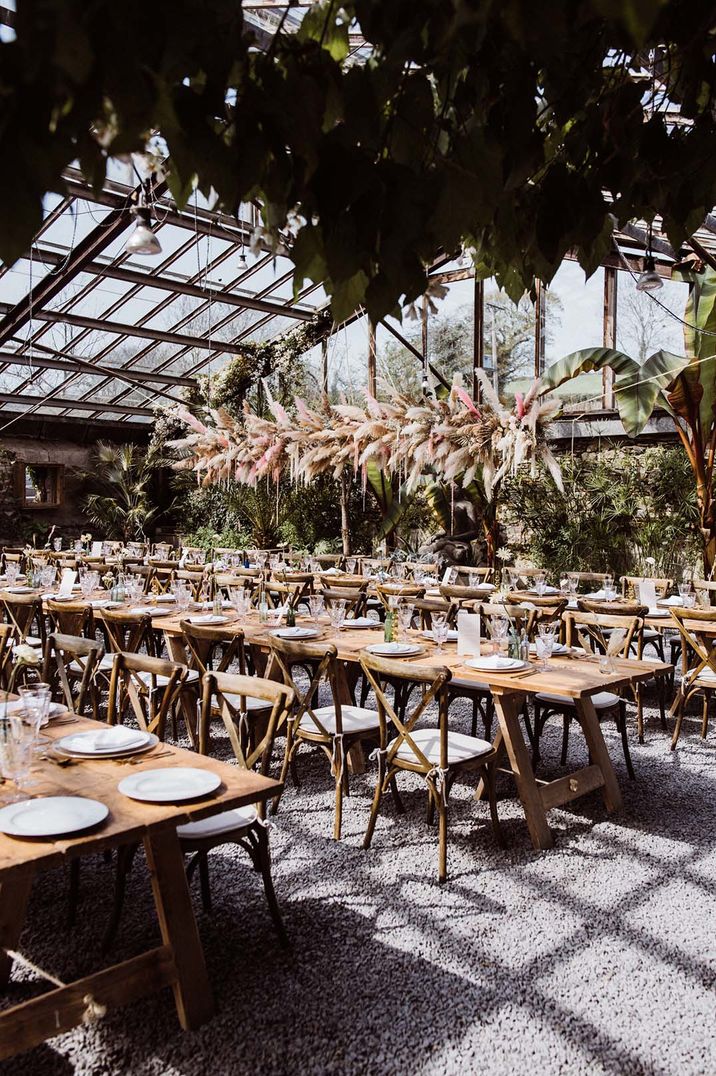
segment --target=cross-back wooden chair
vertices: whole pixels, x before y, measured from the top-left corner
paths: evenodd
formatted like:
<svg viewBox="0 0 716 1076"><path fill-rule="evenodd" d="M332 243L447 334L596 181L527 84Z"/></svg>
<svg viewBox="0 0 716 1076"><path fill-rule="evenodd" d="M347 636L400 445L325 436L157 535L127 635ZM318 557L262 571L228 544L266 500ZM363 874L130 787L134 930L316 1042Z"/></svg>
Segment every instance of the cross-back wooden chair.
<svg viewBox="0 0 716 1076"><path fill-rule="evenodd" d="M47 598L46 609L51 631L69 636L83 636L91 639L94 635L93 608L89 603L82 601L71 601L65 602Z"/></svg>
<svg viewBox="0 0 716 1076"><path fill-rule="evenodd" d="M450 627L454 629L458 608L456 604L443 598L422 598L413 600L414 613L418 620L418 625L421 630L432 630L432 613L445 613Z"/></svg>
<svg viewBox="0 0 716 1076"><path fill-rule="evenodd" d="M478 575L481 582L493 582L495 573L493 568L486 566L464 566L455 566L455 585L468 585L469 577L474 574Z"/></svg>
<svg viewBox="0 0 716 1076"><path fill-rule="evenodd" d="M0 687L7 690L10 684L13 669L12 658L12 647L16 638L14 626L11 624L4 624L0 623Z"/></svg>
<svg viewBox="0 0 716 1076"><path fill-rule="evenodd" d="M446 600L457 604L458 608L464 607L466 603L470 602L486 600L486 592L478 588L460 585L449 585L440 585L440 594Z"/></svg>
<svg viewBox="0 0 716 1076"><path fill-rule="evenodd" d="M293 691L285 684L270 680L227 673L209 672L203 677L202 694L202 722L207 723L211 714L217 709L224 722L237 762L240 767L268 774L276 733L286 722L294 701ZM281 942L285 945L288 941L280 910L273 886L265 808L263 804L233 809L200 821L177 827L182 852L192 856L187 872L189 879L198 865L204 907L208 912L211 907L208 866L208 854L213 848L230 843L240 845L249 855L255 870L261 874L269 910ZM245 723L236 721L235 700L250 695L261 702L260 713L247 713Z"/></svg>
<svg viewBox="0 0 716 1076"><path fill-rule="evenodd" d="M343 566L345 559L343 554L319 554L314 556L311 558L323 568L335 567L340 568Z"/></svg>
<svg viewBox="0 0 716 1076"><path fill-rule="evenodd" d="M104 609L99 623L105 640L107 653L124 652L136 653L144 648L149 655L154 655L154 643L150 613L134 613L126 609Z"/></svg>
<svg viewBox="0 0 716 1076"><path fill-rule="evenodd" d="M366 596L365 589L342 588L324 587L320 591L325 606L328 610L336 602L345 601L346 619L354 619L364 615L366 608Z"/></svg>
<svg viewBox="0 0 716 1076"><path fill-rule="evenodd" d="M64 702L68 709L80 715L84 713L88 701L91 707L93 717L98 720L100 696L96 677L105 648L95 639L53 631L47 638L45 647L42 674L43 681L51 685L53 697L58 701Z"/></svg>
<svg viewBox="0 0 716 1076"><path fill-rule="evenodd" d="M716 689L716 607L707 609L701 608L688 609L680 607L671 607L670 612L682 643L682 677L669 714L677 716L670 749L674 750L680 736L686 707L689 701L697 694L702 696L701 738L705 740L708 729L709 706Z"/></svg>
<svg viewBox="0 0 716 1076"><path fill-rule="evenodd" d="M428 821L432 822L437 809L439 835L438 872L439 882L447 879L447 842L449 794L457 774L475 770L483 780L488 797L493 827L497 840L502 843L495 794L495 776L497 753L489 742L451 730L448 726L448 687L452 675L447 667L423 666L379 657L364 651L360 654L361 666L375 693L378 709L380 740L378 752L379 772L369 821L364 840L364 848L369 849L383 796L390 787L399 804L400 799L395 780L398 773L405 771L424 775L428 794ZM411 713L399 713L387 696L383 685L387 680L417 684L420 690L416 693ZM437 727L417 726L433 702L438 708ZM389 735L394 730L398 734L389 741Z"/></svg>
<svg viewBox="0 0 716 1076"><path fill-rule="evenodd" d="M127 574L137 579L141 579L143 583L143 592L146 594L150 592L152 580L154 579L156 570L154 566L150 565L145 565L140 563L127 565Z"/></svg>
<svg viewBox="0 0 716 1076"><path fill-rule="evenodd" d="M42 608L42 600L38 594L12 594L4 590L0 596L6 621L13 626L17 643L26 643L35 647L43 647L45 639L45 621Z"/></svg>
<svg viewBox="0 0 716 1076"><path fill-rule="evenodd" d="M193 600L200 601L206 584L210 591L211 585L208 579L207 574L203 565L197 566L188 566L178 569L172 571L171 580L167 579L166 588L168 589L171 581L175 580L184 582L189 586Z"/></svg>
<svg viewBox="0 0 716 1076"><path fill-rule="evenodd" d="M181 664L142 654L118 652L114 654L110 679L107 718L108 724L123 723L124 716L130 708L141 730L156 734L162 741L164 737L168 718L174 713L188 670Z"/></svg>
<svg viewBox="0 0 716 1076"><path fill-rule="evenodd" d="M318 747L330 760L335 786L334 839L340 840L341 834L343 796L349 794L347 754L357 742L377 739L379 723L377 711L342 702L336 646L319 643L299 643L273 637L271 641L271 665L279 670L283 681L294 693L295 705L287 726L286 743L281 778L284 783L290 769L295 785L299 787L296 758L301 746L306 744ZM303 692L293 680L292 669L297 665L308 667L312 673L308 688ZM323 681L328 683L332 698L331 705L317 706L320 686ZM273 800L273 812L277 811L281 794Z"/></svg>
<svg viewBox="0 0 716 1076"><path fill-rule="evenodd" d="M673 578L663 577L637 576L624 575L620 577L622 595L626 600L639 601L639 584L646 582L654 583L657 599L666 597L675 584Z"/></svg>
<svg viewBox="0 0 716 1076"><path fill-rule="evenodd" d="M579 645L590 655L606 654L614 631L622 631L624 635L615 657L629 658L633 640L643 625L643 620L638 616L624 616L613 613L570 612L563 614L566 630L566 642L568 646ZM571 724L577 715L574 699L556 694L539 692L534 696L533 763L535 769L539 762L540 752L540 739L545 725L550 716L561 715L563 722L561 765L566 764ZM599 721L612 716L620 733L627 772L631 779L635 777L629 748L627 722L626 700L620 695L610 691L602 691L590 696Z"/></svg>
<svg viewBox="0 0 716 1076"><path fill-rule="evenodd" d="M424 597L425 591L425 587L422 585L403 583L385 583L376 586L376 594L384 609L388 610L392 599L419 599Z"/></svg>
<svg viewBox="0 0 716 1076"><path fill-rule="evenodd" d="M664 637L661 630L646 627L643 618L648 615L649 609L637 600L623 600L617 603L611 603L579 597L578 602L578 607L581 611L597 613L608 616L616 614L624 616L636 616L640 618L640 626L632 640L632 649L638 659L642 659L645 646L652 645L660 661L665 661L664 650ZM670 626L669 622L665 617L665 626Z"/></svg>
<svg viewBox="0 0 716 1076"><path fill-rule="evenodd" d="M300 584L285 584L273 580L266 584L265 593L267 601L274 609L283 606L289 606L296 612L301 597L303 588Z"/></svg>
<svg viewBox="0 0 716 1076"><path fill-rule="evenodd" d="M175 560L175 550L171 543L163 543L153 543L150 556L166 560L172 559Z"/></svg>
<svg viewBox="0 0 716 1076"><path fill-rule="evenodd" d="M183 619L180 624L189 652L188 669L192 672L196 671L201 679L209 672L226 673L230 672L245 676L247 672L247 658L243 632L237 631L229 637L221 626L199 625ZM198 732L198 748L201 753L207 754L209 750L210 726L211 713L205 713L202 708ZM263 709L265 703L250 696L232 701L238 714Z"/></svg>

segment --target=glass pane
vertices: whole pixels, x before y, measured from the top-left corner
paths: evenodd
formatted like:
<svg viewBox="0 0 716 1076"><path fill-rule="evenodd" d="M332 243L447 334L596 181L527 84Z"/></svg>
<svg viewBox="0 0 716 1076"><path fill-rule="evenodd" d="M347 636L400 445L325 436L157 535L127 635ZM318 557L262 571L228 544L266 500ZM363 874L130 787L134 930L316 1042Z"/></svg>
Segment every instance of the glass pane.
<svg viewBox="0 0 716 1076"><path fill-rule="evenodd" d="M685 348L682 323L689 292L688 284L680 281L663 280L664 286L655 292L640 292L636 290L636 280L626 271L618 273L617 286L617 348L641 362L662 348L677 354L684 354Z"/></svg>
<svg viewBox="0 0 716 1076"><path fill-rule="evenodd" d="M601 267L587 281L583 270L576 261L564 261L547 290L547 307L545 321L545 367L575 351L590 347L603 346L604 324L604 271ZM565 410L599 409L602 405L602 373L589 373L570 380L554 392L564 400Z"/></svg>

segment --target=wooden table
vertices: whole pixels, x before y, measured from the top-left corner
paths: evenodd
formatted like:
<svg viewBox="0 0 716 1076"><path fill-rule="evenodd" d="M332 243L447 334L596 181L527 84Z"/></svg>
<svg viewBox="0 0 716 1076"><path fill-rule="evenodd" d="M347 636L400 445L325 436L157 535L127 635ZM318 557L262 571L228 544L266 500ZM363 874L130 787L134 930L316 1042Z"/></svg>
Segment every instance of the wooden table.
<svg viewBox="0 0 716 1076"><path fill-rule="evenodd" d="M464 664L464 658L458 657L455 643L446 645L441 653L416 630L411 635L424 648L422 653L411 660L422 665L447 666L461 679L487 684L493 696L499 726L494 746L505 751L524 811L533 847L540 849L551 848L554 842L547 820L547 811L600 788L607 811L612 812L622 807L622 797L591 696L601 691L622 689L667 673L672 666L659 662L614 658L615 671L607 675L601 673L597 658L571 656L550 658L548 671L540 672L534 663L526 674L511 674L473 670ZM590 764L554 781L538 781L535 777L519 717L525 698L539 692L563 695L575 700L575 715L584 731L591 758ZM345 629L335 633L322 619L322 641L336 645L339 659L346 665L346 680L340 686L341 702L350 702L349 669L357 673L361 649L383 639L383 629ZM228 637L237 630L243 631L247 642L257 651L268 651L271 626L259 623L255 612L242 620L229 613L224 627ZM173 615L160 619L168 649L174 660L185 662L187 657L179 625L181 617ZM313 624L308 618L297 618L298 623ZM269 664L266 675L275 675Z"/></svg>
<svg viewBox="0 0 716 1076"><path fill-rule="evenodd" d="M161 745L160 750L171 754L153 760L151 751L139 766L116 760L86 760L65 768L46 760L32 768L38 783L32 789L32 795L83 795L104 802L111 810L106 821L87 834L56 840L23 840L0 835L0 983L7 986L13 961L6 951L16 949L25 918L28 898L35 874L77 857L90 855L128 843L143 842L149 866L156 912L162 939L162 945L75 982L57 988L0 1013L0 1058L8 1057L32 1047L81 1023L89 998L108 1009L171 986L182 1028L196 1028L212 1017L214 1007L176 830L178 825L272 798L282 785L252 772L182 749ZM221 776L222 785L211 797L179 805L157 805L132 801L117 791L118 782L126 775L146 769L179 765L203 768ZM72 725L51 723L44 732L53 738L84 729L96 728L96 722L79 718Z"/></svg>

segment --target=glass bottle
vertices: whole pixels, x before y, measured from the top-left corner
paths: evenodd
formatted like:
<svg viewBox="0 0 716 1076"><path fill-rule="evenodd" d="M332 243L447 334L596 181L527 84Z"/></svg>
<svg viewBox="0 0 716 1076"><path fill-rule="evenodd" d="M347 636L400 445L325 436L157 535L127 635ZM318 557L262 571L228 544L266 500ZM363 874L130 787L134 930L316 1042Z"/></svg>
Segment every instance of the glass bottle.
<svg viewBox="0 0 716 1076"><path fill-rule="evenodd" d="M268 605L266 597L265 585L263 581L260 584L258 609L259 613L259 621L265 624L268 620Z"/></svg>

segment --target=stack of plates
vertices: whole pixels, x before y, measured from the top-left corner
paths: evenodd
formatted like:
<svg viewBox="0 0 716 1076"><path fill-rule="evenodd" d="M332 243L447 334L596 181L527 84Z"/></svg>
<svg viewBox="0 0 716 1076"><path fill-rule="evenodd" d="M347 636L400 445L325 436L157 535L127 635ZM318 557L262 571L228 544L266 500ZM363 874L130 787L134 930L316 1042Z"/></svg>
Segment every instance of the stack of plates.
<svg viewBox="0 0 716 1076"><path fill-rule="evenodd" d="M173 611L169 609L153 607L149 606L143 607L135 607L130 609L130 613L137 615L143 615L148 613L153 617L166 616L171 615Z"/></svg>
<svg viewBox="0 0 716 1076"><path fill-rule="evenodd" d="M447 642L457 642L458 638L458 633L457 629L448 629ZM426 638L434 641L434 635L432 629L422 631L422 635Z"/></svg>
<svg viewBox="0 0 716 1076"><path fill-rule="evenodd" d="M279 638L294 640L317 638L320 634L319 629L300 626L292 626L290 627L282 627L271 631L271 634Z"/></svg>
<svg viewBox="0 0 716 1076"><path fill-rule="evenodd" d="M465 663L467 667L480 671L488 671L504 673L510 673L519 671L529 667L529 663L525 661L500 655L493 654L488 656L468 659Z"/></svg>
<svg viewBox="0 0 716 1076"><path fill-rule="evenodd" d="M422 652L422 648L416 644L397 642L384 642L370 645L365 649L375 655L398 658L414 656Z"/></svg>
<svg viewBox="0 0 716 1076"><path fill-rule="evenodd" d="M228 621L228 617L216 614L205 614L188 617L189 622L193 624L206 626L226 623Z"/></svg>
<svg viewBox="0 0 716 1076"><path fill-rule="evenodd" d="M74 733L55 741L54 750L63 756L79 758L106 758L121 757L143 752L151 748L158 742L158 738L153 734L120 726L109 726L96 730Z"/></svg>
<svg viewBox="0 0 716 1076"><path fill-rule="evenodd" d="M560 643L554 643L552 651L552 655L556 656L570 653L570 648L564 644ZM531 643L529 649L531 655L536 655L536 643Z"/></svg>
<svg viewBox="0 0 716 1076"><path fill-rule="evenodd" d="M383 628L379 621L366 616L345 621L343 626L345 630L358 629L374 629Z"/></svg>

